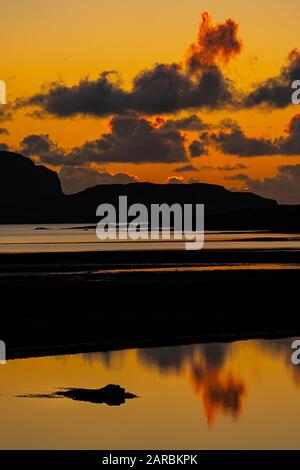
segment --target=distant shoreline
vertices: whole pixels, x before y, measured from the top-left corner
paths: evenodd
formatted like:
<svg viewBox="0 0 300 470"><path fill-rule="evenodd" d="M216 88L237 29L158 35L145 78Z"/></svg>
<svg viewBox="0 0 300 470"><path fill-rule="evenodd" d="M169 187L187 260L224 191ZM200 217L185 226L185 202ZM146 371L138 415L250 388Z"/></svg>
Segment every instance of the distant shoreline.
<svg viewBox="0 0 300 470"><path fill-rule="evenodd" d="M77 270L84 266L87 269L96 267L103 269L115 266L127 268L134 265L140 266L145 265L161 267L168 264L173 266L185 264L190 265L194 265L198 263L256 263L260 264L265 263L300 263L300 250L294 248L276 249L278 248L261 249L249 248L245 249L239 248L217 249L212 248L197 251L175 250L170 249L166 250L119 250L102 251L98 250L90 251L74 251L38 252L16 253L0 253L0 272L12 272L19 269L24 269L27 271L30 266L35 266L37 270L43 267L51 270L52 267L59 268L60 265L64 270L67 267Z"/></svg>

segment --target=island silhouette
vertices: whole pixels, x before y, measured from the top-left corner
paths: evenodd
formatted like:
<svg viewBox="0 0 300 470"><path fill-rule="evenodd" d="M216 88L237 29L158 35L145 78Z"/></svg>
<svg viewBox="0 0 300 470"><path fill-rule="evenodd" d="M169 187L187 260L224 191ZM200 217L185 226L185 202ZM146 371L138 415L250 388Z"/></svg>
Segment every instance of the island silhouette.
<svg viewBox="0 0 300 470"><path fill-rule="evenodd" d="M107 184L97 185L74 194L64 194L57 173L42 165L35 164L31 159L17 153L6 151L0 151L0 224L87 223L97 223L96 210L100 203L109 203L117 206L119 196L127 196L128 204L143 203L148 209L151 204L173 203L188 204L205 204L205 228L213 230L260 230L300 232L300 205L280 205L275 200L265 198L250 192L230 191L219 185L202 183L184 184L157 184L151 183Z"/></svg>
<svg viewBox="0 0 300 470"><path fill-rule="evenodd" d="M84 190L75 194L67 195L63 193L58 175L53 171L42 165L37 165L29 158L16 153L5 151L0 151L0 207L2 224L15 223L33 223L78 222L83 223L96 221L96 209L102 202L117 204L119 195L127 195L129 205L138 202L149 206L153 203L159 204L164 203L170 204L177 203L185 204L192 203L205 204L206 224L224 226L233 225L237 228L242 228L245 224L254 225L258 228L267 224L271 226L277 215L283 209L273 200L264 198L252 193L227 191L223 186L200 183L175 185L169 184L133 183L125 185L98 185ZM265 218L265 214L269 214L269 218Z"/></svg>

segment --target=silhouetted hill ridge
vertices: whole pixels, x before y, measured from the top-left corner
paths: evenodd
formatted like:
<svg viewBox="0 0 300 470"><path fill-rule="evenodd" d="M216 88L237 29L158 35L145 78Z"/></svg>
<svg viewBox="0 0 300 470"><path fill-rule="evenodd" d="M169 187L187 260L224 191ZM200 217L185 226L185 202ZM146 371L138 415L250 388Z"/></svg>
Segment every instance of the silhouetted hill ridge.
<svg viewBox="0 0 300 470"><path fill-rule="evenodd" d="M51 199L62 195L61 182L55 172L42 165L36 165L32 160L17 153L5 151L0 151L0 191L1 205L7 205L11 206L15 203L22 203L25 201L33 201L37 199Z"/></svg>
<svg viewBox="0 0 300 470"><path fill-rule="evenodd" d="M157 184L145 182L131 183L124 185L97 185L71 195L65 195L62 191L60 181L56 173L42 165L37 165L29 158L13 152L0 151L0 223L31 223L35 224L54 223L80 223L97 222L96 211L99 204L108 202L118 207L118 197L124 195L128 196L128 205L135 203L142 203L148 206L153 203L205 204L205 228L242 230L249 229L278 230L295 231L300 232L300 206L280 206L275 200L264 198L253 193L230 191L220 185L203 183L185 184Z"/></svg>
<svg viewBox="0 0 300 470"><path fill-rule="evenodd" d="M203 183L185 184L165 184L143 183L130 183L126 185L99 185L85 189L79 193L73 194L68 196L69 200L75 203L82 203L94 206L104 202L117 205L119 196L128 196L128 204L132 204L138 202L146 205L166 203L169 204L179 203L184 204L193 204L198 203L206 204L206 212L211 213L220 213L236 211L247 209L267 209L279 206L275 200L267 199L252 193L238 192L232 192L219 185L212 185Z"/></svg>

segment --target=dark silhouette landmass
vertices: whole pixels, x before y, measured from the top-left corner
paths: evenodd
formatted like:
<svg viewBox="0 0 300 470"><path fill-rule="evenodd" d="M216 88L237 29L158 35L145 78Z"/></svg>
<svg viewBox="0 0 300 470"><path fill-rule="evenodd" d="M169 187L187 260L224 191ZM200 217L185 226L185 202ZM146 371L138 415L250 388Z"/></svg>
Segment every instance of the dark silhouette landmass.
<svg viewBox="0 0 300 470"><path fill-rule="evenodd" d="M110 406L119 406L125 404L126 400L136 398L138 397L132 393L126 392L125 388L124 388L119 385L111 384L99 389L94 389L72 388L55 392L51 394L25 395L20 397L33 398L60 398L65 397L76 401L80 401L87 402L95 404L106 404Z"/></svg>
<svg viewBox="0 0 300 470"><path fill-rule="evenodd" d="M4 207L10 208L14 211L25 203L35 205L39 199L43 200L50 200L55 201L55 199L63 195L60 181L56 173L44 166L34 164L33 160L13 152L1 151L0 154L0 198L1 208Z"/></svg>
<svg viewBox="0 0 300 470"><path fill-rule="evenodd" d="M118 208L118 198L122 195L128 197L128 205L138 202L145 204L148 208L153 203L160 204L164 203L205 204L205 229L226 230L266 230L292 232L300 232L300 205L291 206L278 204L275 200L265 198L249 192L236 192L230 191L219 185L199 183L193 184L176 184L131 183L126 185L98 185L72 195L65 195L62 190L60 182L56 173L41 165L37 165L28 158L16 153L0 150L0 224L45 223L97 223L96 209L100 203L109 203Z"/></svg>
<svg viewBox="0 0 300 470"><path fill-rule="evenodd" d="M62 191L60 182L57 174L44 166L35 164L32 160L16 153L5 151L0 151L0 223L74 223L97 222L96 209L100 203L110 203L117 207L119 196L124 195L128 196L128 205L138 202L144 204L148 207L153 203L160 204L165 203L169 204L178 203L184 204L193 203L205 204L206 228L241 229L273 229L281 227L294 231L300 229L299 222L300 206L281 206L274 200L261 197L252 193L244 192L234 192L227 190L222 186L202 183L192 184L171 185L146 183L131 183L127 185L98 185L72 195L65 195Z"/></svg>
<svg viewBox="0 0 300 470"><path fill-rule="evenodd" d="M120 385L111 384L99 389L88 389L74 388L64 391L60 391L56 392L56 396L60 396L68 398L74 400L79 401L83 401L91 403L100 404L106 404L110 406L119 406L125 403L126 400L129 399L137 398L137 396L131 393L125 391L125 388L120 387Z"/></svg>
<svg viewBox="0 0 300 470"><path fill-rule="evenodd" d="M117 207L119 196L124 195L128 197L128 204L142 203L149 207L151 203L161 204L165 203L170 204L177 203L186 204L191 203L205 204L205 225L206 229L229 230L265 230L293 232L300 232L300 205L291 206L278 204L275 200L265 198L249 192L236 192L230 191L219 185L199 183L174 185L170 184L132 183L125 185L98 185L72 195L65 195L62 191L60 182L56 173L41 165L36 165L28 158L12 152L0 151L0 224L45 223L97 223L96 209L100 203L110 203Z"/></svg>

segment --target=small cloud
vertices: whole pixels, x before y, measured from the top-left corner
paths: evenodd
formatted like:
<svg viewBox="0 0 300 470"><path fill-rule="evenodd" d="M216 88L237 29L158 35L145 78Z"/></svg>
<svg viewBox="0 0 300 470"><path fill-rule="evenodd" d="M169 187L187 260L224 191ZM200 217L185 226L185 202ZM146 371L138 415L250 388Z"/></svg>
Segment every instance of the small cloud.
<svg viewBox="0 0 300 470"><path fill-rule="evenodd" d="M9 146L5 143L0 143L0 151L9 151Z"/></svg>
<svg viewBox="0 0 300 470"><path fill-rule="evenodd" d="M197 184L202 182L200 180L195 178L192 178L188 180L187 183L188 184Z"/></svg>
<svg viewBox="0 0 300 470"><path fill-rule="evenodd" d="M193 158L202 156L207 154L207 151L204 143L199 140L194 140L189 146L189 150L191 155Z"/></svg>
<svg viewBox="0 0 300 470"><path fill-rule="evenodd" d="M166 183L169 184L182 184L184 182L184 178L180 176L169 176L167 179Z"/></svg>
<svg viewBox="0 0 300 470"><path fill-rule="evenodd" d="M176 173L189 172L196 172L199 170L191 164L186 164L188 165L185 165L178 167L174 170Z"/></svg>
<svg viewBox="0 0 300 470"><path fill-rule="evenodd" d="M249 167L243 164L238 164L234 165L214 166L202 166L201 169L204 170L221 171L230 172L238 170L244 170L248 168Z"/></svg>

